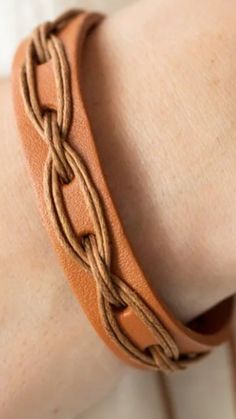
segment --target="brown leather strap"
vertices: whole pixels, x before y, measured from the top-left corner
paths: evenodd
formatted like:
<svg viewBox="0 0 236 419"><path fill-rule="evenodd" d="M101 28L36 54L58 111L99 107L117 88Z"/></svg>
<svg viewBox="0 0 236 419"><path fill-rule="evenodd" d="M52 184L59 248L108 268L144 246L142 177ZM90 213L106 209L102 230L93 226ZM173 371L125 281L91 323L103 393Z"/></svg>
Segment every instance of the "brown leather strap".
<svg viewBox="0 0 236 419"><path fill-rule="evenodd" d="M162 301L154 294L137 261L127 240L104 178L80 90L80 64L83 45L87 34L103 18L100 14L71 11L53 23L42 24L34 33L32 37L24 41L19 47L14 60L12 82L14 103L17 121L29 167L37 193L42 216L67 277L86 314L97 331L107 344L120 358L134 366L151 369L172 370L182 368L191 360L197 358L228 338L232 308L232 299L226 300L187 327L174 318Z"/></svg>

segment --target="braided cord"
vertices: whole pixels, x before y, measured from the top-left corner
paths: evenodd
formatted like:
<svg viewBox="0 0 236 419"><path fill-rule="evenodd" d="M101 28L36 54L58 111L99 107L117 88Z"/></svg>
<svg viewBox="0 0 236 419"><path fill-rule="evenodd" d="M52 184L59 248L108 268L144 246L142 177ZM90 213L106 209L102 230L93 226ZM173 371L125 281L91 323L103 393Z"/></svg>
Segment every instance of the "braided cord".
<svg viewBox="0 0 236 419"><path fill-rule="evenodd" d="M70 81L70 69L63 44L56 34L69 20L83 12L71 10L54 21L45 23L36 28L29 41L25 59L21 71L21 89L25 110L28 117L42 139L48 145L48 154L44 169L44 196L48 212L60 242L67 251L86 271L90 273L96 285L98 305L102 322L106 331L115 344L131 358L154 370L171 371L184 368L186 363L179 360L179 351L176 343L157 317L135 291L123 280L111 272L111 249L107 224L101 199L88 170L79 154L72 147L67 140L72 118L72 97ZM76 233L73 228L63 200L63 185L69 183L75 178L83 196L90 217L93 223L94 233L85 236L79 241ZM129 306L158 340L159 344L151 346L144 351L140 350L123 332L116 317L116 309L123 309ZM52 61L54 72L57 95L58 110L54 111L47 109L42 109L39 103L36 88L36 66L48 61Z"/></svg>

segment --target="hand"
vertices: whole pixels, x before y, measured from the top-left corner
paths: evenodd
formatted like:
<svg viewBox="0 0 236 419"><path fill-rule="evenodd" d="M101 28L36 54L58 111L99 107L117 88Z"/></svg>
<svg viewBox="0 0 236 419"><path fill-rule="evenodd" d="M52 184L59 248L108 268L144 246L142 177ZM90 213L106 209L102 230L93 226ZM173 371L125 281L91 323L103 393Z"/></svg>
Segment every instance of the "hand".
<svg viewBox="0 0 236 419"><path fill-rule="evenodd" d="M101 398L111 390L126 369L108 349L95 332L81 309L62 272L41 221L31 180L27 171L19 137L16 129L11 100L10 83L6 81L0 83L0 124L1 128L0 179L1 188L0 203L0 318L1 331L0 336L0 419L50 419L54 417L61 419L72 418Z"/></svg>

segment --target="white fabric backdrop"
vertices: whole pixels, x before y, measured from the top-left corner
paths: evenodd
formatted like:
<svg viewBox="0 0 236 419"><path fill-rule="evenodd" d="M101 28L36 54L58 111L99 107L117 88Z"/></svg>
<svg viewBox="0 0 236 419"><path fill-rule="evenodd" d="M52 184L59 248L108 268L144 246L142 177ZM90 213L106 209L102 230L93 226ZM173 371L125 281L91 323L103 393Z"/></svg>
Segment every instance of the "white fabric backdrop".
<svg viewBox="0 0 236 419"><path fill-rule="evenodd" d="M50 19L54 17L65 9L73 7L90 8L108 12L128 3L131 3L131 0L85 0L83 1L75 0L0 0L0 7L0 77L9 74L12 57L17 44L22 37L29 33L32 28L41 21Z"/></svg>
<svg viewBox="0 0 236 419"><path fill-rule="evenodd" d="M174 375L167 379L164 385L168 387L170 403L166 404L163 395L163 386L158 375L128 370L127 375L117 387L115 391L93 408L81 415L79 419L187 419L235 419L234 404L234 392L232 384L232 377L233 373L229 359L230 349L226 346L219 349L212 355L200 364L195 366L185 373ZM52 18L66 8L74 6L78 7L91 8L108 12L131 2L131 0L89 0L85 1L67 0L1 0L0 5L0 76L5 76L9 74L13 54L16 46L20 39L25 35L38 23L43 20Z"/></svg>

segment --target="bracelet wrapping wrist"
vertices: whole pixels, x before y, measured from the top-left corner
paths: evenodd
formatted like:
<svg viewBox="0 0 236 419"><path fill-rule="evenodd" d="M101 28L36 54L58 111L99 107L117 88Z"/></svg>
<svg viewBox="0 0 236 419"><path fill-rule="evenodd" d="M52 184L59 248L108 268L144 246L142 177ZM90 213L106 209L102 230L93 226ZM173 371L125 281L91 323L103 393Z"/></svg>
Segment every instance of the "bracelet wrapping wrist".
<svg viewBox="0 0 236 419"><path fill-rule="evenodd" d="M80 90L80 73L82 53L86 38L91 30L105 18L97 13L71 10L52 22L47 22L36 28L30 37L22 42L16 53L12 75L12 87L16 118L26 157L37 194L42 217L69 282L86 314L98 333L109 347L124 361L136 367L166 371L172 371L185 368L188 364L200 358L214 347L227 339L229 335L232 309L232 298L224 301L186 327L176 320L165 305L152 290L133 253L110 195L102 170Z"/></svg>

